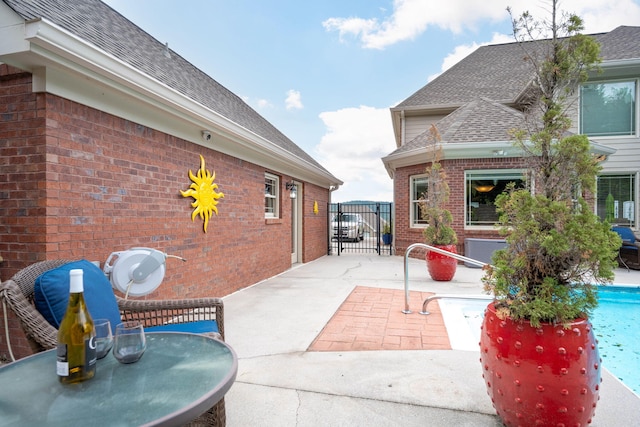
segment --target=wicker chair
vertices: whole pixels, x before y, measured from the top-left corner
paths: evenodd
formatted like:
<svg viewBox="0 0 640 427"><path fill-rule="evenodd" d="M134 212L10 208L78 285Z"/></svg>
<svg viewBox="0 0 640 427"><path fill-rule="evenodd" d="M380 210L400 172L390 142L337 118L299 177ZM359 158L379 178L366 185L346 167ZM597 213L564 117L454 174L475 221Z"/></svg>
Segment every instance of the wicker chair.
<svg viewBox="0 0 640 427"><path fill-rule="evenodd" d="M47 322L44 318L36 309L33 302L35 281L42 273L70 262L69 260L50 260L35 263L21 270L0 286L0 297L19 320L32 349L37 352L55 348L57 339L57 330ZM139 320L147 327L163 325L169 323L183 323L209 319L217 321L220 339L224 340L224 310L223 301L218 298L205 298L174 300L126 300L115 295L120 311L122 320ZM192 426L224 426L226 422L224 397L200 417L188 425Z"/></svg>

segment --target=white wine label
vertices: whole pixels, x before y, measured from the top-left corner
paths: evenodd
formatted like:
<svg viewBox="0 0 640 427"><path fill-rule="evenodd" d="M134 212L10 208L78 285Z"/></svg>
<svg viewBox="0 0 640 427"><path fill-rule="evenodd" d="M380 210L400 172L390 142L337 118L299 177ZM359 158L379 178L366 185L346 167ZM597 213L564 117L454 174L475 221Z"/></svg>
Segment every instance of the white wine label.
<svg viewBox="0 0 640 427"><path fill-rule="evenodd" d="M97 353L96 349L95 334L85 341L85 365L87 369L92 369L96 365L97 359Z"/></svg>
<svg viewBox="0 0 640 427"><path fill-rule="evenodd" d="M57 357L56 368L56 372L58 376L65 376L63 377L69 376L69 366L67 358L67 348L66 344L58 344L56 351Z"/></svg>
<svg viewBox="0 0 640 427"><path fill-rule="evenodd" d="M56 365L56 371L58 376L69 376L69 367L67 362L57 362Z"/></svg>

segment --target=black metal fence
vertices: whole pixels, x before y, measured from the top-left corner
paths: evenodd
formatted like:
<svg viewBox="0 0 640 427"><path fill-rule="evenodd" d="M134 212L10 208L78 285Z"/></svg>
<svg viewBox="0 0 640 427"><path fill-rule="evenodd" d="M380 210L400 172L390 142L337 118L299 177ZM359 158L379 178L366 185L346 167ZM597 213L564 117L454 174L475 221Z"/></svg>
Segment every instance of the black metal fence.
<svg viewBox="0 0 640 427"><path fill-rule="evenodd" d="M392 255L392 232L393 215L392 203L386 202L364 202L362 203L335 203L329 204L328 213L329 246L328 255L334 255L344 253L366 253L375 252L380 255Z"/></svg>

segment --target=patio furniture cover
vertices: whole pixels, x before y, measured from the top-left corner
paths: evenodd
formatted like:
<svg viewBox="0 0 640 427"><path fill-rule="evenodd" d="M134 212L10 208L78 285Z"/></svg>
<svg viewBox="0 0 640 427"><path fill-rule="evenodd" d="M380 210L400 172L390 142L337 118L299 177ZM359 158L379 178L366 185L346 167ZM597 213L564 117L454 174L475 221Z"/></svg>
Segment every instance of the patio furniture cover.
<svg viewBox="0 0 640 427"><path fill-rule="evenodd" d="M629 268L640 270L640 243L633 232L632 228L615 226L611 229L619 234L623 241L623 242L619 250L619 259Z"/></svg>

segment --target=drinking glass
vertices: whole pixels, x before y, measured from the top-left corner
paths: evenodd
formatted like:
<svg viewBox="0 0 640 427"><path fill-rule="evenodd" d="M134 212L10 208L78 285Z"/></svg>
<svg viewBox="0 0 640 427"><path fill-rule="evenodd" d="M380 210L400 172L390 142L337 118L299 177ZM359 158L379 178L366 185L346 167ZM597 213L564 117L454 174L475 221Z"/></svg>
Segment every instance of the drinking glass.
<svg viewBox="0 0 640 427"><path fill-rule="evenodd" d="M111 326L109 319L94 319L94 324L96 335L96 354L98 359L102 359L108 354L111 349L113 345L113 338Z"/></svg>
<svg viewBox="0 0 640 427"><path fill-rule="evenodd" d="M128 321L118 324L116 327L113 354L118 361L125 364L136 362L141 358L146 348L146 342L143 325L137 321Z"/></svg>

